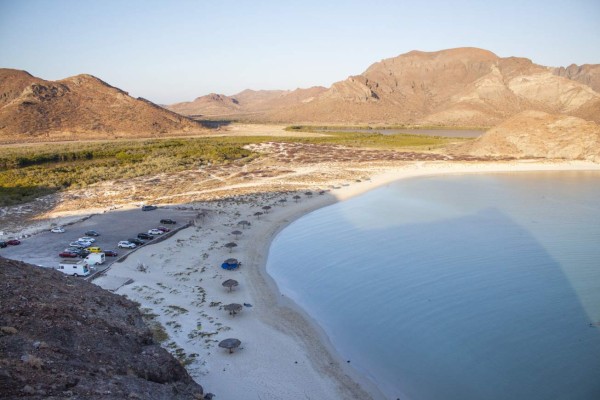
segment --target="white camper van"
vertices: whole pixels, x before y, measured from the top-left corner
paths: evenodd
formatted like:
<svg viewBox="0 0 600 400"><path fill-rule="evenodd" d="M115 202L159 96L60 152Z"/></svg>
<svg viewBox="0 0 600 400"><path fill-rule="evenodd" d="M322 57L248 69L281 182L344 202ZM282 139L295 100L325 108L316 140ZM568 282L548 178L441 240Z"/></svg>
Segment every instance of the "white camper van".
<svg viewBox="0 0 600 400"><path fill-rule="evenodd" d="M103 264L105 261L105 254L103 253L90 253L90 254L86 256L84 260L85 260L88 265L96 265Z"/></svg>
<svg viewBox="0 0 600 400"><path fill-rule="evenodd" d="M75 261L77 260L64 260L59 263L57 270L64 273L68 275L77 276L86 276L90 274L90 273L86 260Z"/></svg>

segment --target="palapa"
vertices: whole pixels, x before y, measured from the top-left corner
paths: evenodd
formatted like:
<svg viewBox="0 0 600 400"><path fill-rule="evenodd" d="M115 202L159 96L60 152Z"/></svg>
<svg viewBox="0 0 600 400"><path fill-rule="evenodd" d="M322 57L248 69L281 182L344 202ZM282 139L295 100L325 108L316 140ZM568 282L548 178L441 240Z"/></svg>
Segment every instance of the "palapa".
<svg viewBox="0 0 600 400"><path fill-rule="evenodd" d="M234 247L237 247L237 244L235 242L232 242L225 244L224 247L229 248L230 253Z"/></svg>
<svg viewBox="0 0 600 400"><path fill-rule="evenodd" d="M244 229L248 226L252 225L251 224L249 221L244 220L237 223L239 224L236 225L241 225Z"/></svg>
<svg viewBox="0 0 600 400"><path fill-rule="evenodd" d="M233 338L229 338L221 341L218 345L219 347L223 348L228 349L230 354L234 352L232 351L237 348L241 345L241 341L239 339Z"/></svg>
<svg viewBox="0 0 600 400"><path fill-rule="evenodd" d="M232 279L228 279L222 283L222 286L230 288L229 289L229 291L232 291L232 288L237 286L239 285L237 281ZM237 259L236 262L237 264Z"/></svg>

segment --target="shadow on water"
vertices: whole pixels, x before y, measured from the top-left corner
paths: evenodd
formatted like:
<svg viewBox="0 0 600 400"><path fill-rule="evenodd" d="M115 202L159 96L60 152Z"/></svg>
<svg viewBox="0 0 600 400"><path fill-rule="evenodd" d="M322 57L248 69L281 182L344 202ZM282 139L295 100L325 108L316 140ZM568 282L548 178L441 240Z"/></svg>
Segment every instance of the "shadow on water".
<svg viewBox="0 0 600 400"><path fill-rule="evenodd" d="M295 298L316 316L344 356L353 358L395 399L398 393L411 399L600 399L600 336L582 305L580 296L563 269L530 232L498 209L490 208L463 217L377 229L360 229L339 209L330 208L336 215L326 217L329 223L324 222L320 210L306 217L302 227L290 226L271 248L269 265L285 266L283 272L268 268L285 290L289 286ZM295 241L302 248L290 250Z"/></svg>

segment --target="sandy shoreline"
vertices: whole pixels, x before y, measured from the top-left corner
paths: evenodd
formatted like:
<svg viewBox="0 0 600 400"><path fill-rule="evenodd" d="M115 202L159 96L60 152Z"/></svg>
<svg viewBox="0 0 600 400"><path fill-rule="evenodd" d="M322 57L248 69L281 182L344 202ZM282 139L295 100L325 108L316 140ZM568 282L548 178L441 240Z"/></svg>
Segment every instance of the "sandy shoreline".
<svg viewBox="0 0 600 400"><path fill-rule="evenodd" d="M164 345L190 363L188 369L207 391L216 393L221 398L293 399L320 398L350 399L361 398L384 398L372 382L367 381L337 356L332 345L315 322L292 302L280 294L275 283L266 272L266 262L271 241L287 225L308 212L357 195L397 180L432 175L532 171L600 170L600 165L587 162L512 161L493 163L418 162L392 168L367 180L339 187L324 195L302 196L296 204L288 194L285 207L276 201L283 196L270 194L246 196L238 200L212 204L207 217L199 226L183 230L167 241L141 249L126 261L113 267L106 276L95 280L99 285L108 288L120 288L116 291L140 302L141 308L157 315L156 319L164 326L169 336ZM219 341L228 337L238 337L242 342L242 349L231 355L216 346ZM234 317L219 307L232 302L253 304ZM234 256L244 263L238 271L225 271L220 268L221 261ZM241 285L230 293L220 285L227 278L237 279ZM270 212L257 218L254 214L265 205L272 205ZM231 240L239 245L231 252L222 246ZM247 229L240 228L236 223L247 219L252 225ZM239 240L235 240L231 233L236 228L243 232ZM139 262L148 265L148 272L137 271ZM134 283L119 287L126 279L132 279Z"/></svg>

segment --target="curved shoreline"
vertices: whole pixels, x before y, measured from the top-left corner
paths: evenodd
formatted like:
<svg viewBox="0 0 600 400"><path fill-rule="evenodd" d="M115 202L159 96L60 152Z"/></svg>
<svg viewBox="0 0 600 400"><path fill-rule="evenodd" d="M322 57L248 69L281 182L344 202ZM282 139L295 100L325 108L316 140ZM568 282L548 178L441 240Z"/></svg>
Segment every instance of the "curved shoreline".
<svg viewBox="0 0 600 400"><path fill-rule="evenodd" d="M328 358L333 359L340 368L334 375L334 379L340 380L344 387L354 386L346 380L351 378L359 387L353 388L367 393L374 399L386 399L385 395L378 389L376 382L360 375L356 369L347 365L341 358L334 345L323 329L311 315L292 300L284 297L275 281L266 270L268 255L273 239L292 222L313 211L362 194L390 183L406 179L431 176L484 173L499 173L579 171L600 170L600 164L576 161L555 162L541 161L513 161L493 163L418 163L392 169L374 177L370 181L340 189L337 195L303 207L297 206L294 211L280 216L261 237L263 238L258 256L250 258L253 264L258 266L257 273L250 276L252 280L252 287L257 290L265 287L270 290L262 291L262 300L267 309L277 308L280 320L265 319L273 328L281 320L281 315L290 312L295 313L309 324L296 325L295 329L303 331L303 336L317 336L320 343L308 348L316 368L322 368L322 350L326 349Z"/></svg>
<svg viewBox="0 0 600 400"><path fill-rule="evenodd" d="M169 338L163 343L173 354L194 355L187 367L189 371L207 391L216 393L221 398L304 399L308 398L347 399L386 399L385 395L377 388L376 383L340 357L333 342L315 320L292 300L282 295L276 283L266 271L266 264L271 244L276 235L292 222L310 212L398 180L435 175L475 173L600 170L600 164L585 162L512 161L491 163L471 162L422 162L402 164L384 169L373 169L360 174L373 176L370 180L348 184L323 195L303 196L300 202L277 203L278 199L285 195L266 190L257 194L218 202L193 204L194 208L210 207L209 217L198 226L181 231L168 240L141 249L95 283L111 289L111 283L132 280L132 284L118 287L115 291L137 301L162 324ZM232 231L243 218L253 221L244 231L234 252L225 248L224 244L232 240ZM241 339L243 349L230 356L215 345L227 336ZM239 316L228 316L221 307L228 302L251 303L252 307L244 308ZM220 269L223 260L233 256L243 261L243 267L233 272ZM223 289L222 282L229 278L237 279L241 285L231 292ZM279 204L258 220L254 213L265 204ZM148 271L139 271L139 262L149 266Z"/></svg>

